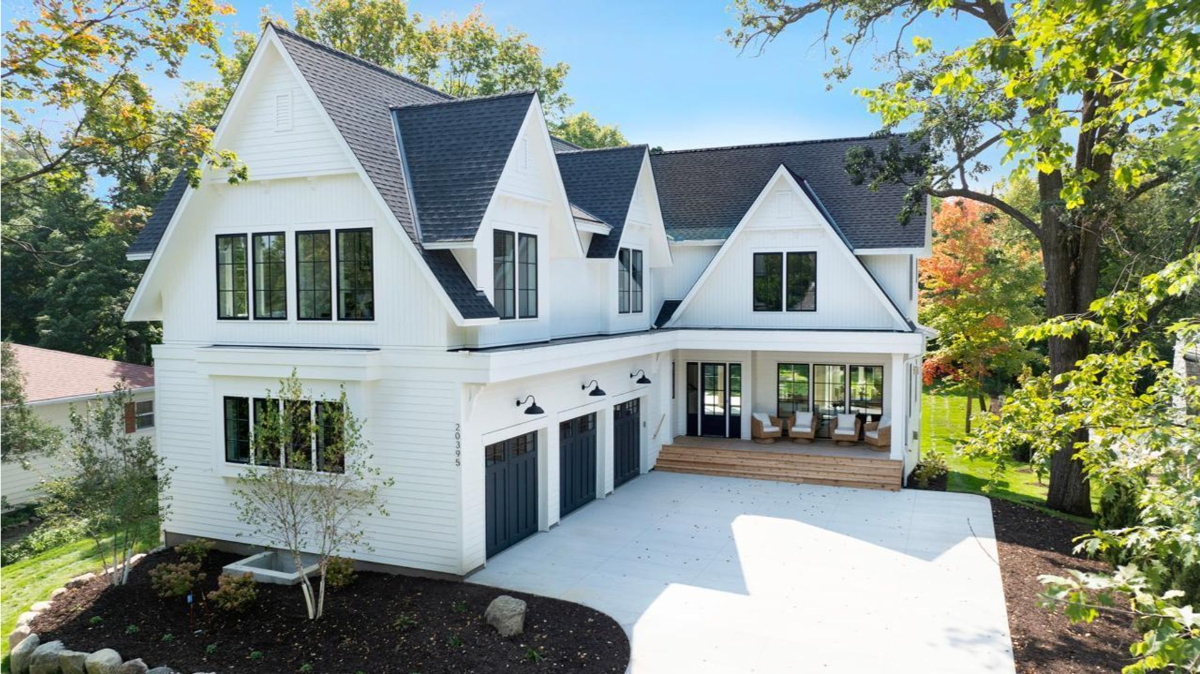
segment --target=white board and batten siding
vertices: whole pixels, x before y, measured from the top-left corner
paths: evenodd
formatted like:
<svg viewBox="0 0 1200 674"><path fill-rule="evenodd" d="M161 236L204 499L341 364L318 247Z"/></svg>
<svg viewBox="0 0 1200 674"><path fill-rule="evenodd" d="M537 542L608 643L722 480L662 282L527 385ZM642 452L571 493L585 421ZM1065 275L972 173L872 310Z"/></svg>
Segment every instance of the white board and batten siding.
<svg viewBox="0 0 1200 674"><path fill-rule="evenodd" d="M653 270L654 281L653 286L655 299L654 306L656 312L664 300L680 300L684 298L705 270L720 248L719 244L702 245L683 243L670 244L673 267Z"/></svg>
<svg viewBox="0 0 1200 674"><path fill-rule="evenodd" d="M888 254L886 255L859 255L860 259L906 318L916 322L917 318L916 265L916 256L905 254Z"/></svg>

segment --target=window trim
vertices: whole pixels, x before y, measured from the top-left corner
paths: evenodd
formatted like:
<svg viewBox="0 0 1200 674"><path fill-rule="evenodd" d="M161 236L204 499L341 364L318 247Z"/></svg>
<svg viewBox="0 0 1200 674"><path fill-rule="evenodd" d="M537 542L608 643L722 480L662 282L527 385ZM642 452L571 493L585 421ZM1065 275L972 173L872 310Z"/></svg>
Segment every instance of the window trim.
<svg viewBox="0 0 1200 674"><path fill-rule="evenodd" d="M216 302L215 308L217 320L249 320L253 312L252 307L251 294L253 290L251 284L251 267L249 246L247 233L238 233L234 234L215 234L214 259ZM247 258L245 263L246 299L247 311L245 316L221 316L221 263L220 259L222 239L242 238L243 246ZM236 290L231 290L230 293L236 293Z"/></svg>
<svg viewBox="0 0 1200 674"><path fill-rule="evenodd" d="M784 252L784 313L815 313L818 308L819 295L817 286L818 252L815 250L790 250ZM788 272L788 257L792 255L812 255L813 282L813 309L790 309L788 300L790 288Z"/></svg>
<svg viewBox="0 0 1200 674"><path fill-rule="evenodd" d="M530 321L537 320L540 316L540 243L538 234L524 231L514 228L492 228L491 278L492 286L492 304L496 307L496 298L498 290L495 283L496 273L496 239L498 235L511 235L513 239L513 251L511 283L513 314L508 317L500 315L499 320L504 322L515 321ZM521 300L521 293L523 288L520 282L520 242L522 238L532 238L537 249L534 266L537 283L534 289L536 300L536 304L533 315L523 316L522 311L524 304ZM496 314L500 314L498 306Z"/></svg>
<svg viewBox="0 0 1200 674"><path fill-rule="evenodd" d="M336 297L335 258L335 235L332 229L307 229L305 230L294 230L293 235L295 266L296 304L297 310L296 317L297 321L331 322L335 320L336 312L333 307ZM329 238L329 258L327 265L330 276L328 290L330 297L330 312L329 317L325 318L316 317L306 318L302 315L301 289L301 261L299 240L301 235L313 235L316 234L326 234ZM320 292L315 288L304 292Z"/></svg>
<svg viewBox="0 0 1200 674"><path fill-rule="evenodd" d="M539 318L540 297L539 242L536 234L516 232L515 247L515 280L514 284L516 319L535 319ZM524 314L525 304L522 293L530 291L521 284L521 266L524 264L521 259L521 241L532 239L534 256L532 265L534 277L534 286L532 290L534 297L532 314L528 315Z"/></svg>
<svg viewBox="0 0 1200 674"><path fill-rule="evenodd" d="M250 313L255 321L285 321L289 320L287 282L287 231L258 231L250 233L250 282L249 291L251 295L251 309ZM283 316L258 316L258 291L255 285L257 278L257 268L258 264L256 240L260 237L279 236L284 243L282 270L284 275Z"/></svg>
<svg viewBox="0 0 1200 674"><path fill-rule="evenodd" d="M817 271L819 263L819 251L814 249L770 249L752 251L750 298L753 313L759 313L800 314L815 313L819 306L819 295L817 291ZM814 286L813 309L789 309L788 298L789 285L788 274L788 257L793 254L806 255L812 255L813 263ZM758 308L754 282L756 278L754 260L758 255L780 255L780 299L779 308Z"/></svg>
<svg viewBox="0 0 1200 674"><path fill-rule="evenodd" d="M809 362L790 362L776 361L776 412L778 417L783 418L781 407L783 401L780 396L781 370L784 366L792 367L801 366L805 367L805 373L807 386L806 403L804 412L811 413L814 408L812 379L813 363Z"/></svg>
<svg viewBox="0 0 1200 674"><path fill-rule="evenodd" d="M232 394L220 396L219 412L222 429L221 464L236 468L246 466L272 468L284 470L310 470L329 473L345 473L345 456L342 457L341 470L332 470L328 471L320 469L320 440L319 435L322 431L318 409L326 405L339 407L340 401L321 398L305 398L295 401L274 397L264 398L254 394ZM286 402L301 402L308 407L310 425L314 425L314 433L308 438L309 458L310 466L300 467L288 465L288 439L282 440L285 444L279 448L279 463L259 463L255 454L255 428L258 422L257 401L267 404L274 403L279 407L279 414L287 415ZM245 462L230 460L228 455L229 439L229 428L227 414L227 406L230 400L244 401L246 405L248 456Z"/></svg>
<svg viewBox="0 0 1200 674"><path fill-rule="evenodd" d="M645 312L645 303L644 299L645 291L644 255L643 249L630 247L620 247L617 254L618 294L618 313L622 315L641 314ZM638 270L639 279L636 294L634 290L634 273L635 265ZM628 254L628 263L624 270L621 265L621 254ZM621 299L625 300L625 308L621 307ZM623 290L621 285L622 280L626 282ZM634 264L635 256L638 262ZM635 305L635 296L638 301Z"/></svg>
<svg viewBox="0 0 1200 674"><path fill-rule="evenodd" d="M355 227L351 228L333 229L333 246L331 250L335 265L335 277L331 280L334 291L332 299L335 305L332 314L340 322L372 322L378 319L377 304L375 295L374 254L374 227ZM358 233L361 232L369 232L371 237L371 291L372 309L370 318L358 318L346 317L342 315L341 290L340 284L342 264L339 235L343 233Z"/></svg>
<svg viewBox="0 0 1200 674"><path fill-rule="evenodd" d="M231 464L235 466L248 466L255 465L253 459L253 441L251 437L253 429L253 413L251 397L247 396L227 395L221 397L221 419L223 430L222 460L224 464ZM228 404L230 400L242 400L246 402L247 422L247 458L245 462L229 460L229 443Z"/></svg>

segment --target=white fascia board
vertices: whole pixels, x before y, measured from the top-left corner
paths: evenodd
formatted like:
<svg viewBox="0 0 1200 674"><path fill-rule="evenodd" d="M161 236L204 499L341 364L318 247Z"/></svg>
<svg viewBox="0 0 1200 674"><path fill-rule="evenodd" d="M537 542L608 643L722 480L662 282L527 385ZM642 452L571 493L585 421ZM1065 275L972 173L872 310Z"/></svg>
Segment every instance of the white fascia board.
<svg viewBox="0 0 1200 674"><path fill-rule="evenodd" d="M76 395L45 399L27 402L26 406L31 408L58 404L64 404L104 399L113 396L115 392L110 390ZM133 388L128 389L129 393L134 395L154 392L154 386L145 386L147 387Z"/></svg>
<svg viewBox="0 0 1200 674"><path fill-rule="evenodd" d="M612 227L604 223L586 221L577 218L574 220L577 230L594 234L607 235L611 233Z"/></svg>
<svg viewBox="0 0 1200 674"><path fill-rule="evenodd" d="M715 247L723 245L727 239L697 239L695 240L670 240L669 245L673 247Z"/></svg>
<svg viewBox="0 0 1200 674"><path fill-rule="evenodd" d="M475 248L475 243L471 240L463 240L459 241L447 241L428 243L423 243L423 247L428 250L471 250Z"/></svg>
<svg viewBox="0 0 1200 674"><path fill-rule="evenodd" d="M855 248L854 252L858 255L912 255L921 256L924 249L920 247L912 247L908 248L898 247L892 248Z"/></svg>
<svg viewBox="0 0 1200 674"><path fill-rule="evenodd" d="M650 236L652 245L656 244L658 248L665 256L665 261L660 260L660 264L651 264L650 267L663 268L673 267L673 258L670 248L670 243L665 230L665 225L662 214L648 150L645 150L634 193L634 199L641 193L640 188L644 180L649 193L642 196L649 203L651 212L650 216L652 232Z"/></svg>
<svg viewBox="0 0 1200 674"><path fill-rule="evenodd" d="M345 381L373 381L381 378L380 356L377 350L309 349L225 346L195 348L194 356L197 372L211 376L288 378L294 370L301 379Z"/></svg>
<svg viewBox="0 0 1200 674"><path fill-rule="evenodd" d="M125 257L127 261L143 261L150 260L153 254L151 253L127 253Z"/></svg>

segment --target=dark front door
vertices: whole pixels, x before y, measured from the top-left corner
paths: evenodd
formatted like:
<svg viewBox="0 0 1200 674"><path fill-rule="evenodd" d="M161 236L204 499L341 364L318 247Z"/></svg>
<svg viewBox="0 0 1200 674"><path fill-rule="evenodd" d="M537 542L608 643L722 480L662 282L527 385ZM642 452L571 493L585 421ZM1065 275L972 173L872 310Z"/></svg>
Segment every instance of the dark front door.
<svg viewBox="0 0 1200 674"><path fill-rule="evenodd" d="M636 399L614 406L614 488L637 476L640 472L640 401Z"/></svg>
<svg viewBox="0 0 1200 674"><path fill-rule="evenodd" d="M701 435L727 437L727 390L726 367L725 363L701 363Z"/></svg>
<svg viewBox="0 0 1200 674"><path fill-rule="evenodd" d="M538 488L537 437L535 431L485 447L486 477L486 555L490 557L534 533L538 526Z"/></svg>
<svg viewBox="0 0 1200 674"><path fill-rule="evenodd" d="M597 441L596 414L594 413L560 423L560 517L564 516L596 498Z"/></svg>

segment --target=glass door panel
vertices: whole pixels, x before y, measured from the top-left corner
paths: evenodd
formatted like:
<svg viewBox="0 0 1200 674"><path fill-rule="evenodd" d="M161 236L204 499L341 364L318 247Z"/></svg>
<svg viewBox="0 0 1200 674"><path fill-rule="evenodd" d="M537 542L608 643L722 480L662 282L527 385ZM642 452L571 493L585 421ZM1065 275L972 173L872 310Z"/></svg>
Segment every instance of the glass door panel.
<svg viewBox="0 0 1200 674"><path fill-rule="evenodd" d="M813 405L820 418L820 425L818 431L819 437L829 437L828 421L837 415L846 411L846 367L842 365L814 365L813 370Z"/></svg>
<svg viewBox="0 0 1200 674"><path fill-rule="evenodd" d="M727 402L726 374L725 363L702 363L701 368L701 381L702 385L701 398L702 407L701 412L701 435L707 435L725 437L727 430L726 424Z"/></svg>

